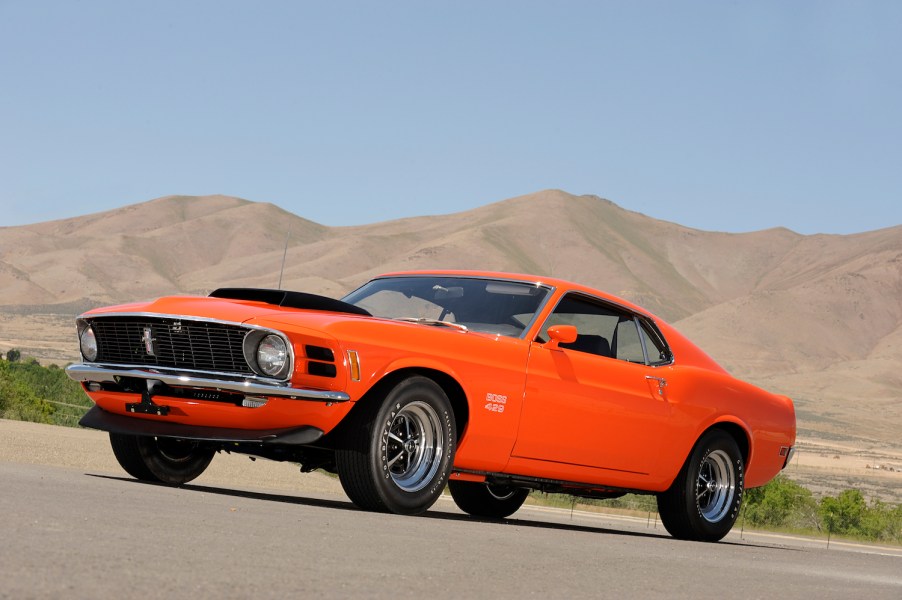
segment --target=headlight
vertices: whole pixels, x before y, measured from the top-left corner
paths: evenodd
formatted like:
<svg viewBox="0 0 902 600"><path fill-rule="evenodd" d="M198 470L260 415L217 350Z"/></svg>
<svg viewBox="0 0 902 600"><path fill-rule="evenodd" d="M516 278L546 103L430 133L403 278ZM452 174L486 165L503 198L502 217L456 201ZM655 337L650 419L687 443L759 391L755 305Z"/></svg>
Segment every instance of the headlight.
<svg viewBox="0 0 902 600"><path fill-rule="evenodd" d="M98 346L96 336L91 326L87 326L82 332L80 336L80 349L83 356L87 361L92 362L96 360L98 355Z"/></svg>
<svg viewBox="0 0 902 600"><path fill-rule="evenodd" d="M256 351L256 362L262 372L272 377L278 377L288 365L288 350L285 341L279 336L270 334L264 337L259 344Z"/></svg>

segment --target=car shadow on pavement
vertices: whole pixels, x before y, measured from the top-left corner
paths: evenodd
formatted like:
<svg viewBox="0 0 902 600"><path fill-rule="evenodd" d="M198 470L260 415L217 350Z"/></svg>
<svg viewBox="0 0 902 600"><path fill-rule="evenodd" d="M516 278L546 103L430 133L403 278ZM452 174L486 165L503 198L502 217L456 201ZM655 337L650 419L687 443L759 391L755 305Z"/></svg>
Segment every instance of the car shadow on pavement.
<svg viewBox="0 0 902 600"><path fill-rule="evenodd" d="M87 476L137 485L171 488L231 497L282 503L371 514L348 501L337 500L311 496L303 496L192 484L173 486L160 483L146 482L131 478L93 473L86 473ZM658 532L644 532L614 529L603 527L521 518L491 519L475 517L465 514L444 511L440 508L433 507L418 518L499 525L516 526L574 532L613 535L623 537L670 540L674 542L691 543L702 543L677 540L666 534ZM721 540L718 545L742 546L788 550L783 547L744 541ZM406 519L415 517L387 514L383 516Z"/></svg>
<svg viewBox="0 0 902 600"><path fill-rule="evenodd" d="M298 496L268 492L254 491L231 488L225 488L196 484L170 485L162 483L147 482L131 478L93 473L86 473L86 476L132 484L200 492L233 497L301 505L315 507L355 511L361 510L348 501L344 501L305 496Z"/></svg>

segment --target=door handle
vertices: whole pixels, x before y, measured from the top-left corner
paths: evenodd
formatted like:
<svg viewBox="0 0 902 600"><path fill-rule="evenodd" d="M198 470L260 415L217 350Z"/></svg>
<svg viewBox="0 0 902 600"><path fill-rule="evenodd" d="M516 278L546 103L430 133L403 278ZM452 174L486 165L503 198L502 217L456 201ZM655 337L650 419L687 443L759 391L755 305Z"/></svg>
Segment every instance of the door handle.
<svg viewBox="0 0 902 600"><path fill-rule="evenodd" d="M653 376L644 376L649 384L649 388L653 396L662 400L666 400L665 394L665 390L667 383L665 378Z"/></svg>

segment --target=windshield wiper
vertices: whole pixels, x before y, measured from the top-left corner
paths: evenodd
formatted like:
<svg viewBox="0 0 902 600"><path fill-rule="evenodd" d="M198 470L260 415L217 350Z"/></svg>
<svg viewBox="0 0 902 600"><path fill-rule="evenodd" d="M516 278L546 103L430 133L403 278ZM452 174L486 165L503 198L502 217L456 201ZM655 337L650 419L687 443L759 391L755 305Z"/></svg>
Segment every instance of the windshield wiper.
<svg viewBox="0 0 902 600"><path fill-rule="evenodd" d="M427 318L414 318L411 317L407 318L398 318L394 320L433 326L444 326L454 328L465 332L470 331L468 327L462 324L435 319Z"/></svg>

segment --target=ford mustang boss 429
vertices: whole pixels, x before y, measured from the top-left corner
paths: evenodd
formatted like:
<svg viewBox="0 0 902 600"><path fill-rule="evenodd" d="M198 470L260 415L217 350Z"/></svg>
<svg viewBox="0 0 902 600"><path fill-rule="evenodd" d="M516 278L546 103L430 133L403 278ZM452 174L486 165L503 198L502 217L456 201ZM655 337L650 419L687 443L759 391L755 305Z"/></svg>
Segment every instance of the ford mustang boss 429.
<svg viewBox="0 0 902 600"><path fill-rule="evenodd" d="M93 310L76 319L83 362L66 368L96 404L80 424L109 432L114 455L127 472L140 480L181 485L202 473L218 450L299 463L303 472L319 468L335 472L351 501L363 509L415 515L429 509L447 485L457 505L470 515L503 519L518 510L531 489L604 499L630 492L656 495L663 525L676 538L715 541L727 534L737 518L745 488L762 486L789 462L796 438L793 402L737 380L671 326L636 305L595 290L556 279L483 272L402 272L376 278L340 300L299 292L239 288L215 290L209 297L179 297Z"/></svg>

